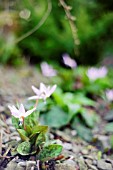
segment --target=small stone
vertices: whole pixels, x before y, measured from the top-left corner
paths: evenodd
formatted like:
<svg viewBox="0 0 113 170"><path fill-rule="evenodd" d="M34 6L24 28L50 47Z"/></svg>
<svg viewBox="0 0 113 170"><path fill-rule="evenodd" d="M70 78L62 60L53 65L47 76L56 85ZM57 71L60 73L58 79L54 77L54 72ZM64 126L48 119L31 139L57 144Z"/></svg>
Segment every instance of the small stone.
<svg viewBox="0 0 113 170"><path fill-rule="evenodd" d="M72 136L76 136L77 135L77 131L76 130L72 130L71 132Z"/></svg>
<svg viewBox="0 0 113 170"><path fill-rule="evenodd" d="M69 159L69 160L64 161L65 164L71 165L75 166L76 164L74 161Z"/></svg>
<svg viewBox="0 0 113 170"><path fill-rule="evenodd" d="M65 163L61 164L56 164L55 166L55 170L74 170L75 168L75 166L67 164L63 164Z"/></svg>
<svg viewBox="0 0 113 170"><path fill-rule="evenodd" d="M89 154L88 153L88 150L87 149L83 149L81 152L85 155Z"/></svg>
<svg viewBox="0 0 113 170"><path fill-rule="evenodd" d="M18 164L16 168L18 170L26 170L26 167L24 167Z"/></svg>
<svg viewBox="0 0 113 170"><path fill-rule="evenodd" d="M26 167L26 162L19 162L18 165L22 167Z"/></svg>
<svg viewBox="0 0 113 170"><path fill-rule="evenodd" d="M78 160L78 165L79 163L80 170L88 170L88 168L84 161L83 157L80 157Z"/></svg>
<svg viewBox="0 0 113 170"><path fill-rule="evenodd" d="M72 150L72 144L70 143L63 143L63 148L67 150Z"/></svg>
<svg viewBox="0 0 113 170"><path fill-rule="evenodd" d="M93 165L97 165L97 160L93 160L93 164L92 162Z"/></svg>
<svg viewBox="0 0 113 170"><path fill-rule="evenodd" d="M87 164L88 168L90 168L93 170L97 170L97 169L93 164L92 166L93 160L89 159L86 159L85 162ZM89 170L90 169L88 169L88 170Z"/></svg>
<svg viewBox="0 0 113 170"><path fill-rule="evenodd" d="M102 151L104 151L111 148L110 141L109 142L109 137L108 136L100 135L98 137L97 144L101 147Z"/></svg>
<svg viewBox="0 0 113 170"><path fill-rule="evenodd" d="M85 161L88 165L91 164L92 164L92 160L90 159L86 159Z"/></svg>
<svg viewBox="0 0 113 170"><path fill-rule="evenodd" d="M10 161L5 169L6 170L12 170L16 168L17 164L15 161L16 160L11 160L13 161Z"/></svg>
<svg viewBox="0 0 113 170"><path fill-rule="evenodd" d="M111 163L113 167L113 160L107 158L105 161L108 163Z"/></svg>
<svg viewBox="0 0 113 170"><path fill-rule="evenodd" d="M105 162L105 160L101 160L103 159L97 161L97 166L99 169L100 170L113 170L112 165L109 163Z"/></svg>
<svg viewBox="0 0 113 170"><path fill-rule="evenodd" d="M31 167L33 169L36 164L36 162L34 161L27 161L26 165L27 163L26 168L27 170L31 170Z"/></svg>

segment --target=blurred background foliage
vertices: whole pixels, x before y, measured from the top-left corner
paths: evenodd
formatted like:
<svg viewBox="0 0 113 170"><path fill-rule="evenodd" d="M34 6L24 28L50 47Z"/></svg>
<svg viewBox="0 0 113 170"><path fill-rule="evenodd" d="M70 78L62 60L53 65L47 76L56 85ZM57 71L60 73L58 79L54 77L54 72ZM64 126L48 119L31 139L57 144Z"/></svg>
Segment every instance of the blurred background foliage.
<svg viewBox="0 0 113 170"><path fill-rule="evenodd" d="M53 1L47 0L25 0L21 1L17 0L5 0L0 2L0 45L0 62L3 64L9 64L18 65L24 63L25 58L32 63L37 63L43 60L49 61L50 60L60 62L63 53L67 53L69 54L79 62L77 63L91 65L98 63L104 56L113 54L113 28L113 5L112 0L107 1L105 0L68 0L62 1L67 4L68 9L63 8L61 4L62 0L57 0ZM73 31L77 30L76 35L78 39L78 43L74 42ZM66 10L71 13L71 19L66 17ZM70 30L70 22L74 23L74 30ZM29 36L26 35L30 30L34 31ZM74 22L73 20L75 16L76 20ZM35 31L31 30L34 29Z"/></svg>

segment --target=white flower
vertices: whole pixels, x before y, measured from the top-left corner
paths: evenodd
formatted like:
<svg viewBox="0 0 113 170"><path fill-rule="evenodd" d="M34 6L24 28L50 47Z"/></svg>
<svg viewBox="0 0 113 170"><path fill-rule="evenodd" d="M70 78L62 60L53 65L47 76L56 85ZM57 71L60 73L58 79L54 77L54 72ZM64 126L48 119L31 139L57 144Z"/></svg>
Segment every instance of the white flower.
<svg viewBox="0 0 113 170"><path fill-rule="evenodd" d="M75 60L70 57L66 52L65 55L64 53L62 57L63 59L63 63L67 66L71 67L72 68L76 68L77 66L77 64Z"/></svg>
<svg viewBox="0 0 113 170"><path fill-rule="evenodd" d="M106 92L106 96L109 101L113 101L113 89L109 89L111 90L106 90L105 94Z"/></svg>
<svg viewBox="0 0 113 170"><path fill-rule="evenodd" d="M51 95L55 90L56 89L56 85L51 86L53 87L47 86L47 87L42 83L40 83L40 88L38 89L34 86L32 86L32 88L34 92L36 95L28 98L30 100L38 99L42 99L47 100L45 99L51 96Z"/></svg>
<svg viewBox="0 0 113 170"><path fill-rule="evenodd" d="M21 104L19 109L17 109L14 105L12 106L8 106L8 107L10 110L13 116L17 118L21 119L30 115L30 114L36 110L36 108L34 108L26 112L25 113L25 109L23 105L24 104Z"/></svg>
<svg viewBox="0 0 113 170"><path fill-rule="evenodd" d="M53 68L53 67L46 62L42 62L41 65L41 70L43 75L47 77L52 77L57 75L57 71L54 69Z"/></svg>
<svg viewBox="0 0 113 170"><path fill-rule="evenodd" d="M99 68L92 67L88 69L87 74L88 78L91 80L96 80L96 79L105 77L108 71L106 67L104 66Z"/></svg>

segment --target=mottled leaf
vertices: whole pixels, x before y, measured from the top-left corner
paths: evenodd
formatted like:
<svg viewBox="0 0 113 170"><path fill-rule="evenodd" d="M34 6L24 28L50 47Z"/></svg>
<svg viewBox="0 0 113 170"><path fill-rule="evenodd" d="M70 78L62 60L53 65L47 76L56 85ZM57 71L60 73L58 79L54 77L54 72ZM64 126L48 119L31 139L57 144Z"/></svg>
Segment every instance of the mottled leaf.
<svg viewBox="0 0 113 170"><path fill-rule="evenodd" d="M57 156L62 152L62 146L61 145L53 144L51 145L49 145L45 147L40 151L38 156L39 160L44 161L46 161L56 157Z"/></svg>
<svg viewBox="0 0 113 170"><path fill-rule="evenodd" d="M26 141L24 142L22 142L22 143L18 145L17 150L17 152L21 155L29 155L31 150L31 146L30 142Z"/></svg>

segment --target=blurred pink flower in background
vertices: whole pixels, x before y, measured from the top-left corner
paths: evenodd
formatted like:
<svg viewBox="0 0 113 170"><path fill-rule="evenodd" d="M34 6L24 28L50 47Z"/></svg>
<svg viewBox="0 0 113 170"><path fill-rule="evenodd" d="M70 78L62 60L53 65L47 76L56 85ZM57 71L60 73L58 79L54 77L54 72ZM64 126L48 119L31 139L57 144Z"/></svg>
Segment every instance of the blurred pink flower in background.
<svg viewBox="0 0 113 170"><path fill-rule="evenodd" d="M63 63L67 66L71 67L72 68L76 68L77 66L77 65L76 61L69 56L69 54L65 53L65 55L64 53L62 57L63 59Z"/></svg>
<svg viewBox="0 0 113 170"><path fill-rule="evenodd" d="M107 90L106 90L105 94L106 92L106 96L109 101L113 101L113 89L109 89Z"/></svg>
<svg viewBox="0 0 113 170"><path fill-rule="evenodd" d="M108 71L106 67L105 66L98 68L92 67L88 69L87 74L88 78L91 80L95 80L99 78L102 78L106 76Z"/></svg>
<svg viewBox="0 0 113 170"><path fill-rule="evenodd" d="M50 65L46 62L42 62L40 66L41 66L41 70L43 75L46 77L52 77L57 75L57 71Z"/></svg>

